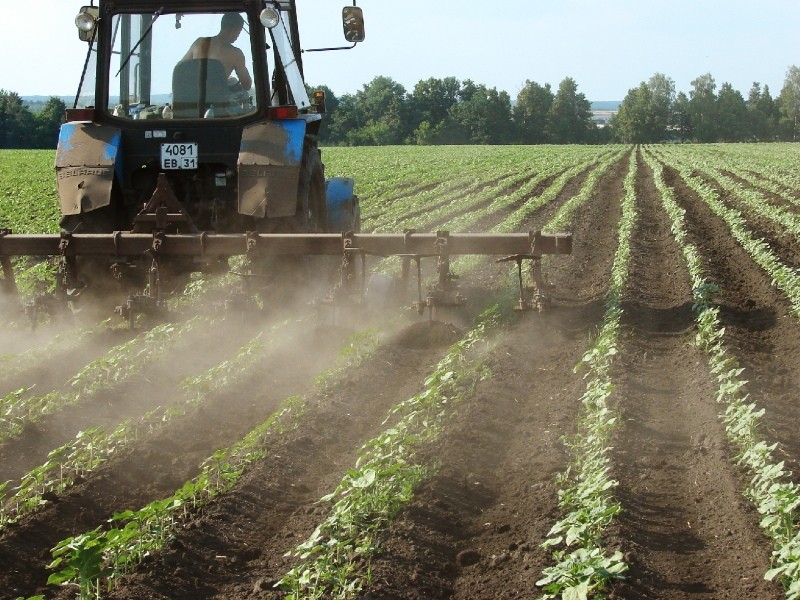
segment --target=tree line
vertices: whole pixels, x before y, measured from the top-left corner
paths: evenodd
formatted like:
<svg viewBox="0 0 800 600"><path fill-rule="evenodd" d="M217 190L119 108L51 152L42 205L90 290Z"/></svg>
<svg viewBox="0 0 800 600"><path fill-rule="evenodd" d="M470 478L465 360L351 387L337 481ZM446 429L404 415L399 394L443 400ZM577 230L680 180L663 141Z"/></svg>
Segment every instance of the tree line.
<svg viewBox="0 0 800 600"><path fill-rule="evenodd" d="M775 141L800 141L800 68L792 65L787 71L783 87L777 98L773 98L767 85L762 86L757 82L753 83L746 99L728 83L722 83L717 93L717 85L711 74L701 75L692 81L689 93L680 92L676 94L674 81L665 75L657 73L637 87L629 90L618 112L611 121L615 139L622 142L635 143L653 143L665 141L726 142Z"/></svg>
<svg viewBox="0 0 800 600"><path fill-rule="evenodd" d="M508 93L466 80L462 82L453 77L419 81L411 92L389 77L379 76L356 93L335 97L328 87L320 86L326 93L330 116L321 132L321 141L334 145L441 144L534 144L700 142L800 141L800 68L792 65L787 72L783 88L777 98L773 98L768 87L754 82L746 99L727 82L718 87L711 73L692 80L690 93L676 92L674 79L659 73L629 91L606 127L599 127L592 118L591 106L573 78L566 77L554 92L550 85L527 80L513 102Z"/></svg>
<svg viewBox="0 0 800 600"><path fill-rule="evenodd" d="M327 115L319 132L322 144L351 146L404 144L419 145L463 144L568 144L688 142L800 141L800 67L790 66L779 95L773 98L768 86L753 83L746 99L727 82L718 87L711 73L702 75L691 82L692 89L688 93L676 92L675 81L660 72L628 91L616 114L605 127L599 127L592 118L591 105L572 77L565 77L554 91L550 85L527 80L513 101L507 92L453 77L420 80L410 92L390 77L378 76L355 93L338 96L326 85L308 89L326 91ZM58 138L58 129L64 118L64 102L52 96L38 113L33 114L16 93L0 90L0 148L54 148Z"/></svg>
<svg viewBox="0 0 800 600"><path fill-rule="evenodd" d="M9 149L55 149L58 139L60 125L64 122L66 105L63 101L56 97L49 98L44 104L41 110L34 114L24 102L17 93L0 89L0 148Z"/></svg>
<svg viewBox="0 0 800 600"><path fill-rule="evenodd" d="M600 143L611 141L608 133L596 127L592 119L591 105L574 79L566 77L554 92L550 85L527 81L513 103L507 92L468 80L461 81L455 77L433 78L419 81L410 93L401 84L386 76L378 76L356 93L336 97L327 85L314 88L325 91L329 116L320 133L321 142L333 145L380 145L401 144L424 145L453 144L542 144Z"/></svg>

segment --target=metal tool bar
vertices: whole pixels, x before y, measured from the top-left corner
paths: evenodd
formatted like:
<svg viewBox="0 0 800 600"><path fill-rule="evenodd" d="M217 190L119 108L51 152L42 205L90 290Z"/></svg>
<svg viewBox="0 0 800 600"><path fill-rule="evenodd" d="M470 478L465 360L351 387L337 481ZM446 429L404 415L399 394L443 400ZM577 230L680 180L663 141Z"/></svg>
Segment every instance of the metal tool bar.
<svg viewBox="0 0 800 600"><path fill-rule="evenodd" d="M448 235L447 254L452 255L509 255L524 254L536 256L547 254L570 254L572 247L572 235L567 233L547 234L530 232L503 234L481 233L453 233ZM247 234L201 234L164 234L159 251L160 256L224 256L245 255L248 249ZM350 234L352 252L378 255L415 254L437 256L436 243L443 232L403 234ZM258 253L262 255L342 255L342 234L257 234ZM153 234L116 232L108 234L71 234L70 243L70 255L139 256L152 248ZM0 256L60 255L61 236L49 234L34 235L11 234L0 236Z"/></svg>

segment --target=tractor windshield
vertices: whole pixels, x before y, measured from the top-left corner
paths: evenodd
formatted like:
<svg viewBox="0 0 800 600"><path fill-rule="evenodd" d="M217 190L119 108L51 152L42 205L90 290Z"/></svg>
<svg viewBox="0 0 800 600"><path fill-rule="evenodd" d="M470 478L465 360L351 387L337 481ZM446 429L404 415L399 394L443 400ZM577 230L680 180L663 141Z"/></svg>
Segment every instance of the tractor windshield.
<svg viewBox="0 0 800 600"><path fill-rule="evenodd" d="M128 119L185 119L237 117L256 111L256 96L254 92L252 52L246 13L119 14L113 17L111 62L109 68L108 110L116 117Z"/></svg>

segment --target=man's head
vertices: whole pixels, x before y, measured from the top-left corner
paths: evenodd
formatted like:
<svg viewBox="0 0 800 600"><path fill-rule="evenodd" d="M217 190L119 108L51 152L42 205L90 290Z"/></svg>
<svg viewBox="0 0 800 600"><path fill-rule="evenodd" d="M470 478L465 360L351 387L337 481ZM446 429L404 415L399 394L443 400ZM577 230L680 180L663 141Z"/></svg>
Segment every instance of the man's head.
<svg viewBox="0 0 800 600"><path fill-rule="evenodd" d="M224 13L221 20L220 32L233 41L239 36L244 24L244 20L240 13L234 12Z"/></svg>

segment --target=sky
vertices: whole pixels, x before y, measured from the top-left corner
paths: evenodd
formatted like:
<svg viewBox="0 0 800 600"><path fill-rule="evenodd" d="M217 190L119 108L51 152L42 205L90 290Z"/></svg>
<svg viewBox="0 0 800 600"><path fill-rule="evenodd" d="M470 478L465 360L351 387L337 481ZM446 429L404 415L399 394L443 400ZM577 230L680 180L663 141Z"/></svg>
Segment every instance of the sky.
<svg viewBox="0 0 800 600"><path fill-rule="evenodd" d="M555 92L564 77L573 77L579 89L590 101L622 100L628 91L658 72L673 78L677 91L689 92L694 78L709 72L719 86L727 81L745 97L754 81L768 85L774 98L779 94L789 65L800 65L800 0L672 0L663 3L650 0L496 0L492 2L472 0L358 0L365 17L366 41L351 50L308 53L303 58L306 80L311 85L326 85L337 95L356 92L377 76L389 76L411 92L419 80L452 76L508 92L513 100L528 80L550 84ZM78 38L73 22L81 3L68 0L36 0L36 10L23 13L36 20L33 27L6 27L0 37L0 88L23 95L68 96L75 94L87 48ZM342 46L341 9L349 0L297 0L303 48Z"/></svg>

